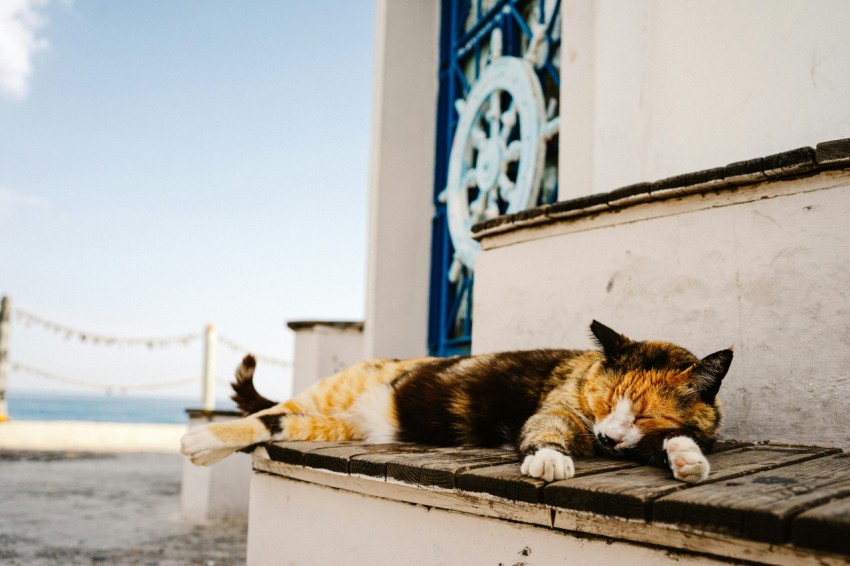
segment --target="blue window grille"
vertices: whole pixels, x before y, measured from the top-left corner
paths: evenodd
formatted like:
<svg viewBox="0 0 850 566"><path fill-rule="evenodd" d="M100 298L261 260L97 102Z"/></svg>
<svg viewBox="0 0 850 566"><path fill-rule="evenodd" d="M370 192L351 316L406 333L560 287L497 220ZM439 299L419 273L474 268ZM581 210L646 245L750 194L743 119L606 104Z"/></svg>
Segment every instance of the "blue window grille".
<svg viewBox="0 0 850 566"><path fill-rule="evenodd" d="M444 356L469 353L471 343L474 272L466 266L453 265L454 249L448 227L447 206L441 194L447 185L452 144L459 117L455 102L465 98L488 62L493 31L497 29L501 31L501 55L522 57L532 40L534 23L544 26L548 50L544 61L535 68L550 117L560 115L558 106L560 83L559 63L560 49L560 0L442 0L439 69L439 88L436 131L437 135L435 163L434 207L435 213L432 222L432 256L430 282L429 349L431 355ZM557 167L558 139L555 135L546 145L545 165L537 205L557 200ZM505 213L506 204L499 201L500 213Z"/></svg>

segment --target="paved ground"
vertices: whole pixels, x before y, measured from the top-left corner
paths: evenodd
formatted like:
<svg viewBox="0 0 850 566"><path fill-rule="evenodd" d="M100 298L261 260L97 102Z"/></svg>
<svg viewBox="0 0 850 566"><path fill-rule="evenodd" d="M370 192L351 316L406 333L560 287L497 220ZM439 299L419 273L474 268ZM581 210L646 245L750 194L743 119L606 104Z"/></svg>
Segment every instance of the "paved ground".
<svg viewBox="0 0 850 566"><path fill-rule="evenodd" d="M217 522L204 525L190 523L180 518L180 487L182 460L178 454L136 453L34 452L0 449L0 565L142 564L147 565L228 565L245 564L247 520Z"/></svg>

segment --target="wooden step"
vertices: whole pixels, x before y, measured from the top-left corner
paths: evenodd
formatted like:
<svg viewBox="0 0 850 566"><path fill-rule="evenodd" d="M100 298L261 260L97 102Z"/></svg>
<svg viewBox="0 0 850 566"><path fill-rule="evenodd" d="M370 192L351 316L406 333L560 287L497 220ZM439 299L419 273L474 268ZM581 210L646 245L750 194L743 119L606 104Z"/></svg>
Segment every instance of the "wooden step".
<svg viewBox="0 0 850 566"><path fill-rule="evenodd" d="M850 454L828 448L759 444L726 443L708 457L713 469L707 482L693 486L673 479L668 470L641 465L626 459L593 458L575 459L575 478L549 483L521 475L518 455L508 449L438 448L412 444L367 445L362 443L283 442L271 444L254 453L254 471L267 472L367 494L419 504L426 501L438 507L532 523L541 526L719 556L769 563L844 563L850 559ZM315 471L335 473L331 482ZM427 498L428 490L436 490L434 498Z"/></svg>

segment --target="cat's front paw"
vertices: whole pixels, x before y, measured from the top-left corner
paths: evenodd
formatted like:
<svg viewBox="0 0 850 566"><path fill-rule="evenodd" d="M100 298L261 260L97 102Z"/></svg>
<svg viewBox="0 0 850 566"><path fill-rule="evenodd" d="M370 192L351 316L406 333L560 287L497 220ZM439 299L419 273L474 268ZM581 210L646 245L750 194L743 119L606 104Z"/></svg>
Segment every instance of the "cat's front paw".
<svg viewBox="0 0 850 566"><path fill-rule="evenodd" d="M710 470L709 462L702 453L699 447L692 439L685 436L668 438L664 443L664 448L667 453L669 464L675 478L688 483L699 483L704 481L708 478Z"/></svg>
<svg viewBox="0 0 850 566"><path fill-rule="evenodd" d="M543 448L531 455L527 455L521 465L521 473L528 476L542 479L548 482L572 478L575 472L573 461L569 456L551 448Z"/></svg>
<svg viewBox="0 0 850 566"><path fill-rule="evenodd" d="M225 445L207 426L201 426L190 429L181 439L181 453L192 461L193 465L208 466L214 464L232 453L234 449Z"/></svg>

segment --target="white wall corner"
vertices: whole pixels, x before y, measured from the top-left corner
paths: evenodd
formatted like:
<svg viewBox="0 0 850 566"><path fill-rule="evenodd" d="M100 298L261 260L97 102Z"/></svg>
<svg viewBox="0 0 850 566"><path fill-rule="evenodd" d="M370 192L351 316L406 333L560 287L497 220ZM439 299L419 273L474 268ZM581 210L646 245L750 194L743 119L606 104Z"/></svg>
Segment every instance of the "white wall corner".
<svg viewBox="0 0 850 566"><path fill-rule="evenodd" d="M624 3L613 0L606 0L595 4L595 31L594 116L594 123L591 141L593 145L593 193L605 192L647 180L646 155L646 136L650 115L646 111L647 81L651 80L651 64L652 2L648 0L634 0Z"/></svg>
<svg viewBox="0 0 850 566"><path fill-rule="evenodd" d="M286 324L294 332L293 396L303 391L320 379L327 377L361 361L365 358L363 323L354 321L337 322L333 321L293 321Z"/></svg>
<svg viewBox="0 0 850 566"><path fill-rule="evenodd" d="M251 460L249 454L237 453L211 466L196 466L187 459L183 460L181 487L181 516L190 521L206 522L210 520L247 517L249 507L249 492L252 473ZM190 417L189 428L205 425L210 422L225 422L236 419L238 415L220 414Z"/></svg>
<svg viewBox="0 0 850 566"><path fill-rule="evenodd" d="M408 2L379 0L377 4L369 199L369 222L365 348L366 357L410 357L423 355L427 350L428 302L430 267L430 254L436 112L438 85L439 0Z"/></svg>
<svg viewBox="0 0 850 566"><path fill-rule="evenodd" d="M564 0L561 4L562 33L559 150L559 200L565 200L592 193L594 185L593 173L594 143L594 87L595 49L594 0Z"/></svg>

